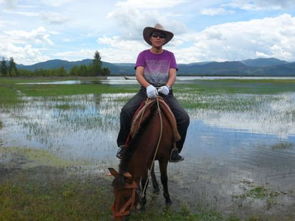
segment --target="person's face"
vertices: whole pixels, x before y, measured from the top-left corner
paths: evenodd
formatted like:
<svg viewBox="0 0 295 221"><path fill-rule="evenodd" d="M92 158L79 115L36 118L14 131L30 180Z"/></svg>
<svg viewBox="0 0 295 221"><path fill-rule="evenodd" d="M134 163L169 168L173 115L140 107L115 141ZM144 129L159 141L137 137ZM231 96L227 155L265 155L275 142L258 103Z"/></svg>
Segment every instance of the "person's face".
<svg viewBox="0 0 295 221"><path fill-rule="evenodd" d="M162 47L162 46L165 42L166 41L166 37L164 33L158 32L153 32L150 38L150 40L152 44L152 46L158 48Z"/></svg>

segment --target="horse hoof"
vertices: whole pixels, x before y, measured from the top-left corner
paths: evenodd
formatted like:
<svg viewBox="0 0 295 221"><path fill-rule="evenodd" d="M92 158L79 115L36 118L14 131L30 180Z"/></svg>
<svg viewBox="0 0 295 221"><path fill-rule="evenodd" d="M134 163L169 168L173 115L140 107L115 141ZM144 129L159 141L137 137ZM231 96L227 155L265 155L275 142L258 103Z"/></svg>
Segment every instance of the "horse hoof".
<svg viewBox="0 0 295 221"><path fill-rule="evenodd" d="M155 194L159 194L160 193L160 189L158 188L156 189L154 189L153 192Z"/></svg>
<svg viewBox="0 0 295 221"><path fill-rule="evenodd" d="M145 206L143 205L138 204L136 207L136 210L141 212L145 211Z"/></svg>
<svg viewBox="0 0 295 221"><path fill-rule="evenodd" d="M166 200L165 205L166 203L167 208L168 207L172 205L172 201L170 200Z"/></svg>

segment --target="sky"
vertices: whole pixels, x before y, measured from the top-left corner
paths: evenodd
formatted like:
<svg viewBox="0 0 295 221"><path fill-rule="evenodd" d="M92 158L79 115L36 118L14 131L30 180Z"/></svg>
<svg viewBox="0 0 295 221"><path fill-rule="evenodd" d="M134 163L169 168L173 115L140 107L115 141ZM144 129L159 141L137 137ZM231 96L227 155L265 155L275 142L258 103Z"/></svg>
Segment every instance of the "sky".
<svg viewBox="0 0 295 221"><path fill-rule="evenodd" d="M0 58L8 59L12 56L16 63L28 65L52 59L60 59L72 61L76 61L88 58L93 58L95 51L99 51L103 61L115 63L134 63L139 52L150 47L143 39L142 34L144 27L152 27L159 23L174 34L174 38L164 48L174 53L178 63L187 63L211 61L235 61L248 59L273 57L295 63L295 0L82 0L0 0Z"/></svg>

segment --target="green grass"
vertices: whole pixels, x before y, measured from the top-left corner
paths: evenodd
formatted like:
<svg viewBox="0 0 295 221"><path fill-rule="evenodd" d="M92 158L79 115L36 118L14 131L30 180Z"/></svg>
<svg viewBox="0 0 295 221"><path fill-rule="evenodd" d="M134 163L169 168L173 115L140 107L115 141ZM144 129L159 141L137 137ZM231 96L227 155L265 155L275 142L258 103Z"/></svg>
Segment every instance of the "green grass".
<svg viewBox="0 0 295 221"><path fill-rule="evenodd" d="M259 95L265 95L289 92L295 92L295 80L270 80L265 79L261 80L196 80L189 84L175 84L174 91L176 96L180 102L185 108L204 109L222 110L227 111L245 111L252 110L258 105L270 98L262 97L265 100L258 100L254 97L233 97L229 100L227 96L233 96L238 94ZM28 96L43 96L41 97L54 96L61 99L61 96L84 94L120 93L137 93L139 86L137 85L115 85L93 84L58 85L21 85L16 83L42 82L62 80L82 80L78 78L13 78L0 78L0 103L2 107L11 104L15 104L20 100L19 93ZM126 102L129 98L118 98L118 101ZM96 78L83 78L83 80L99 80ZM59 106L60 109L69 109L69 106ZM226 97L225 100L222 95Z"/></svg>
<svg viewBox="0 0 295 221"><path fill-rule="evenodd" d="M45 150L18 148L20 147L0 147L0 154L6 163L0 162L0 221L20 220L27 221L36 220L111 220L111 206L113 202L113 196L111 183L113 177L108 177L97 174L83 173L83 169L73 163L63 160ZM234 220L230 218L225 218L220 214L214 211L199 210L194 212L183 206L177 210L165 208L163 200L160 196L156 201L146 208L146 212L135 212L130 216L130 220L170 220L220 221L223 220ZM78 173L74 172L79 169Z"/></svg>
<svg viewBox="0 0 295 221"><path fill-rule="evenodd" d="M28 96L63 96L67 95L84 94L91 94L112 93L120 93L135 92L136 88L128 86L126 87L113 86L97 84L78 84L76 85L16 85L15 87L23 93Z"/></svg>
<svg viewBox="0 0 295 221"><path fill-rule="evenodd" d="M208 93L212 94L229 93L236 93L259 94L270 94L288 92L295 92L295 80L266 79L258 80L237 80L227 79L225 80L194 80L193 83L187 85L182 85L176 84L174 88L176 92L183 92L183 86L187 88L185 92L194 93Z"/></svg>
<svg viewBox="0 0 295 221"><path fill-rule="evenodd" d="M21 174L17 174L14 180L9 180L0 184L0 220L87 220L100 220L101 217L105 220L110 220L111 212L109 207L111 204L111 194L106 181L101 181L96 177L84 177L84 179L73 176L69 176L66 178L60 178L64 171L58 171L52 168L42 169L44 174L40 174L37 168L29 170L23 170ZM52 177L55 173L60 174ZM33 173L37 174L34 176L30 175Z"/></svg>
<svg viewBox="0 0 295 221"><path fill-rule="evenodd" d="M7 105L16 104L18 101L16 90L12 87L6 86L0 84L0 107L4 105Z"/></svg>

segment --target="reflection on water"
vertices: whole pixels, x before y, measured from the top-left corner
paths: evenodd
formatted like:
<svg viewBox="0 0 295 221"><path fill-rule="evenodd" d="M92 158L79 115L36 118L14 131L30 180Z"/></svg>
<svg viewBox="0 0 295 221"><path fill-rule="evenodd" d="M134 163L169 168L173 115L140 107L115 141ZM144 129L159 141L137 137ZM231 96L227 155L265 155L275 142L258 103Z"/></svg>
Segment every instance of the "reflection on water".
<svg viewBox="0 0 295 221"><path fill-rule="evenodd" d="M268 208L269 213L275 213L272 208L280 209L280 211L285 211L294 206L295 200L294 186L295 180L295 93L272 95L225 94L219 95L194 95L182 93L177 95L181 100L196 103L209 103L205 108L194 108L188 109L191 119L187 140L184 147L183 154L186 160L182 163L169 165L170 182L178 184L170 187L177 191L175 186L179 186L182 198L194 205L199 202L207 202L210 207L220 208L225 211L237 212L241 203L244 208L248 206L252 212L259 208L263 211ZM1 120L3 124L0 134L1 146L16 146L42 148L50 151L66 159L80 159L95 162L110 163L118 162L115 157L116 147L116 138L119 127L119 111L125 100L133 94L104 94L100 95L88 95L53 97L46 98L40 97L23 97L24 102L18 106L0 113ZM256 200L243 200L242 195L256 186L265 186L270 190L279 194L273 199L276 203L276 207L262 203Z"/></svg>

